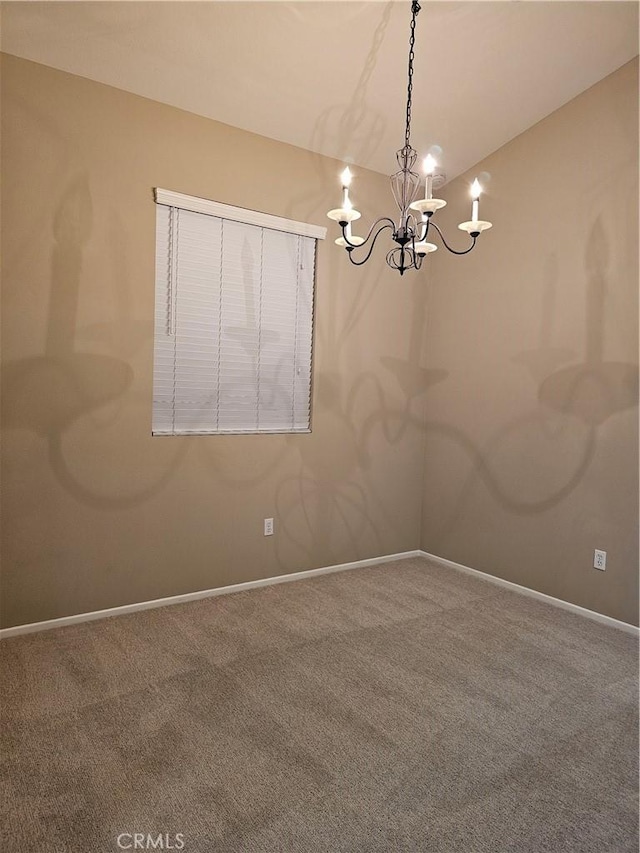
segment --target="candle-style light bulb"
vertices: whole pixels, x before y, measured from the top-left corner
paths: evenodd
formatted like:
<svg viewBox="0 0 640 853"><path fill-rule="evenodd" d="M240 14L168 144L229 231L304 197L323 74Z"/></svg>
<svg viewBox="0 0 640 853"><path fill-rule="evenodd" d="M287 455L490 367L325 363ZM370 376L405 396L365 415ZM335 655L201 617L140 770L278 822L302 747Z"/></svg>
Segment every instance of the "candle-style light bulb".
<svg viewBox="0 0 640 853"><path fill-rule="evenodd" d="M349 224L354 220L359 219L361 215L359 211L355 210L349 196L349 186L352 180L352 174L348 166L340 173L340 176L343 193L342 205L338 208L331 210L327 213L328 218L332 219L342 225L342 223Z"/></svg>
<svg viewBox="0 0 640 853"><path fill-rule="evenodd" d="M345 196L343 204L343 208L348 211L352 211L353 207L352 203L348 196L348 187L344 186ZM351 223L352 222L348 222L346 228L346 234L347 240L350 240L352 236ZM349 180L352 178L349 174Z"/></svg>
<svg viewBox="0 0 640 853"><path fill-rule="evenodd" d="M427 175L432 175L437 165L437 163L431 154L429 154L424 158L423 165L423 169Z"/></svg>
<svg viewBox="0 0 640 853"><path fill-rule="evenodd" d="M433 185L433 174L437 164L435 160L431 154L428 154L423 161L423 168L426 174L425 193L425 198L429 200L432 199Z"/></svg>
<svg viewBox="0 0 640 853"><path fill-rule="evenodd" d="M479 219L479 198L482 191L482 188L477 178L475 178L471 188L472 204L472 213L471 220L476 223Z"/></svg>
<svg viewBox="0 0 640 853"><path fill-rule="evenodd" d="M350 206L349 193L349 187L351 183L352 178L352 174L348 166L341 172L341 179L343 191L343 208L347 208Z"/></svg>

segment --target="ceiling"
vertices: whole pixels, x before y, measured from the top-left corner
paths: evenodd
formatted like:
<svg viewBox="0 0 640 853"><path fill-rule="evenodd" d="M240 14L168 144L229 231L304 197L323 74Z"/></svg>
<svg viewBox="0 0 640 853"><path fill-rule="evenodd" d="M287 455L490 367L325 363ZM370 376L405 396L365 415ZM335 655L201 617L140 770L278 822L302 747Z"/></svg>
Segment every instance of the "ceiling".
<svg viewBox="0 0 640 853"><path fill-rule="evenodd" d="M282 141L385 173L396 170L394 151L403 144L410 3L406 0L355 2L348 0L299 0L283 2L11 2L2 4L2 50ZM417 25L412 142L421 154L434 147L449 179L465 170L638 54L638 2L551 1L547 2L423 0Z"/></svg>

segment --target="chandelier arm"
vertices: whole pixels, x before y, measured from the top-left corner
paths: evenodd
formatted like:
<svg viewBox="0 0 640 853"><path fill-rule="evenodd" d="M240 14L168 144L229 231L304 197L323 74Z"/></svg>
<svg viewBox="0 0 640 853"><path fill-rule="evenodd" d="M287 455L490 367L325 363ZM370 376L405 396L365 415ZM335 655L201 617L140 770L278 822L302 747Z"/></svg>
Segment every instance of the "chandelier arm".
<svg viewBox="0 0 640 853"><path fill-rule="evenodd" d="M409 221L413 222L414 242L416 239L421 242L425 241L429 230L430 217L418 221L414 214L409 214L407 221L409 225ZM424 228L423 233L420 233L422 228Z"/></svg>
<svg viewBox="0 0 640 853"><path fill-rule="evenodd" d="M388 217L381 217L372 224L366 237L364 238L362 243L351 243L346 234L346 229L347 225L341 225L342 235L345 241L347 247L354 248L358 248L366 244L369 240L376 226L382 222L387 222L389 223L388 227L395 229L395 222Z"/></svg>
<svg viewBox="0 0 640 853"><path fill-rule="evenodd" d="M414 236L418 233L419 226L423 223L419 223L413 213L407 214L407 227L411 226Z"/></svg>
<svg viewBox="0 0 640 853"><path fill-rule="evenodd" d="M358 266L366 263L371 255L377 239L382 232L384 230L388 228L395 228L395 224L391 220L387 220L392 224L385 224L380 227L373 238L371 245L367 254L362 260L358 261L353 260L352 253L354 247L346 247L349 257L350 262L354 265ZM371 234L371 230L367 238L367 239L368 240Z"/></svg>
<svg viewBox="0 0 640 853"><path fill-rule="evenodd" d="M418 238L421 242L426 240L428 233L431 221L430 217L427 218L416 225L416 232L418 228L424 226L424 233Z"/></svg>
<svg viewBox="0 0 640 853"><path fill-rule="evenodd" d="M456 255L464 255L468 253L475 247L477 239L477 235L472 234L472 243L470 247L465 250L461 251L456 250L449 246L444 237L441 230L435 222L431 222L432 225L440 236L443 244L448 251Z"/></svg>
<svg viewBox="0 0 640 853"><path fill-rule="evenodd" d="M412 239L411 245L413 258L413 267L417 270L421 269L422 262L425 257L418 254L415 249L415 234ZM422 238L418 238L420 242L424 240L426 236L426 230L425 234ZM427 231L428 229L428 223L427 225Z"/></svg>
<svg viewBox="0 0 640 853"><path fill-rule="evenodd" d="M424 258L424 257L419 255L415 255L414 263L414 267L417 271L421 268Z"/></svg>

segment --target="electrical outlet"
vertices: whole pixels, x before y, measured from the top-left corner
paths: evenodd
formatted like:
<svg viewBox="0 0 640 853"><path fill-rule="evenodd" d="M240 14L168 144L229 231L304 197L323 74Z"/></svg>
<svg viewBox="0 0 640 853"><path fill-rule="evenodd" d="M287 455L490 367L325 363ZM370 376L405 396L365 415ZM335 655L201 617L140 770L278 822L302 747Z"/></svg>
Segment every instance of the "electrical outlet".
<svg viewBox="0 0 640 853"><path fill-rule="evenodd" d="M595 549L594 554L594 559L593 566L597 569L602 571L606 571L606 559L607 555L606 551Z"/></svg>
<svg viewBox="0 0 640 853"><path fill-rule="evenodd" d="M270 536L274 534L274 518L264 518L264 536Z"/></svg>

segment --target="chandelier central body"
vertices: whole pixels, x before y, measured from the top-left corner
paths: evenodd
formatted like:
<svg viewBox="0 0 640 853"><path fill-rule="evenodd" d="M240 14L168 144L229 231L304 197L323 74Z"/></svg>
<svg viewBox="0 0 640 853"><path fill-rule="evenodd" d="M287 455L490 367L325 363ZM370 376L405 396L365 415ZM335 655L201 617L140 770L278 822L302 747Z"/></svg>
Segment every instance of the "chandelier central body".
<svg viewBox="0 0 640 853"><path fill-rule="evenodd" d="M432 198L433 176L436 163L431 154L425 158L424 167L426 178L424 182L424 198L420 198L422 180L414 168L418 156L410 141L416 18L420 9L419 0L411 0L411 23L409 47L405 134L404 145L395 153L399 168L390 178L392 192L399 211L397 220L387 217L382 217L375 221L365 238L352 234L352 224L362 216L352 205L349 195L349 188L352 176L348 166L342 173L343 202L341 207L329 211L327 216L338 223L343 234L335 242L346 249L351 263L358 266L363 265L370 258L379 235L386 230L390 230L392 239L396 245L387 253L386 260L390 267L399 271L402 276L407 269L419 269L425 256L438 248L436 244L426 241L431 229L439 235L441 242L449 252L459 255L466 254L473 249L480 233L490 228L492 224L478 219L479 197L482 189L476 179L472 187L472 219L457 226L469 234L472 242L466 249L456 250L448 245L440 229L432 219L434 213L446 205L446 201ZM361 249L365 254L359 258L353 254L355 249Z"/></svg>

